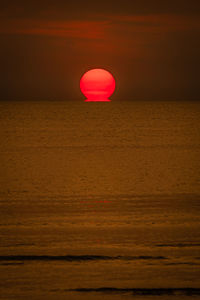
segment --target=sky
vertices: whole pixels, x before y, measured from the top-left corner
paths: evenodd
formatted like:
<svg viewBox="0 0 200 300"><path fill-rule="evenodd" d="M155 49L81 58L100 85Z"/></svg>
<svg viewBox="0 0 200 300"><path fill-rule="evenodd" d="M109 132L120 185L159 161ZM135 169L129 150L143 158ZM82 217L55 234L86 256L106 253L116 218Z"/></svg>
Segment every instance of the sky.
<svg viewBox="0 0 200 300"><path fill-rule="evenodd" d="M0 82L1 100L78 100L84 98L79 89L79 81L84 72L93 68L105 68L113 74L116 80L116 90L111 99L123 100L200 100L200 86L199 82L200 58L200 0L194 0L128 0L120 0L116 1L106 0L97 1L85 0L59 0L55 1L11 0L1 2L0 19L0 37L1 41L0 54L1 78Z"/></svg>

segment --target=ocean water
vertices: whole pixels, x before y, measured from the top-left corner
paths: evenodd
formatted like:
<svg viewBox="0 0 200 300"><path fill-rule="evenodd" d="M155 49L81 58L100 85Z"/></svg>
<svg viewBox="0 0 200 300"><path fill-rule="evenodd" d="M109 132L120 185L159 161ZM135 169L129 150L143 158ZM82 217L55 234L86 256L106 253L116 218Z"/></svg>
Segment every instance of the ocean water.
<svg viewBox="0 0 200 300"><path fill-rule="evenodd" d="M156 299L163 300L200 298L200 120L200 102L158 102L117 101L98 103L89 103L78 101L35 101L25 102L0 102L0 290L0 299L48 299L52 300L119 299Z"/></svg>

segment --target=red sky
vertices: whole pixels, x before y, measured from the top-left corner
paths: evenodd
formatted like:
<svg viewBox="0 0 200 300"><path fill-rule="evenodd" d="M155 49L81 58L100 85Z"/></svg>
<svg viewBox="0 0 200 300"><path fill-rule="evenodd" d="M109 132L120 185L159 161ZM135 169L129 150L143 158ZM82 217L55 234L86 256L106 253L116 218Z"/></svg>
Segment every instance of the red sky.
<svg viewBox="0 0 200 300"><path fill-rule="evenodd" d="M0 24L1 46L0 54L1 68L1 100L20 99L35 99L39 100L60 99L78 99L82 98L79 88L79 80L83 72L91 68L101 67L109 70L115 75L117 82L117 90L113 98L119 99L142 100L149 100L153 99L160 100L199 100L199 71L200 63L199 59L200 45L199 41L200 35L200 2L195 0L187 1L182 0L166 1L150 0L130 1L103 1L99 2L89 1L75 1L71 4L66 1L30 1L9 1L9 4L5 2L0 13Z"/></svg>

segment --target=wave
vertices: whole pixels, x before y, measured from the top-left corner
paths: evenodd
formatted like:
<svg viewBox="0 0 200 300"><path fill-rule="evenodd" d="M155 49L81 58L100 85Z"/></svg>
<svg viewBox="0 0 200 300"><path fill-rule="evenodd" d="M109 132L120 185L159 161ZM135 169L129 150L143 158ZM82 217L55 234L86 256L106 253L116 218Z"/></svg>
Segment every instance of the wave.
<svg viewBox="0 0 200 300"><path fill-rule="evenodd" d="M200 245L200 243L177 243L173 244L159 244L155 246L158 247L180 247L178 248L185 247L199 247Z"/></svg>
<svg viewBox="0 0 200 300"><path fill-rule="evenodd" d="M165 263L165 265L170 266L183 265L196 266L200 265L199 263L191 262L173 262L171 263Z"/></svg>
<svg viewBox="0 0 200 300"><path fill-rule="evenodd" d="M102 287L100 288L81 288L66 290L64 291L82 292L87 293L91 292L108 293L122 294L129 293L133 295L148 295L146 296L155 295L160 295L158 296L167 295L185 295L187 296L200 295L200 288L124 288L106 287Z"/></svg>
<svg viewBox="0 0 200 300"><path fill-rule="evenodd" d="M7 256L0 256L0 261L88 261L109 260L163 260L167 259L166 257L162 256L113 256L93 255L69 255L61 256L35 255L11 255Z"/></svg>
<svg viewBox="0 0 200 300"><path fill-rule="evenodd" d="M0 263L1 266L13 266L20 265L24 265L24 263L22 262L7 262L3 263Z"/></svg>

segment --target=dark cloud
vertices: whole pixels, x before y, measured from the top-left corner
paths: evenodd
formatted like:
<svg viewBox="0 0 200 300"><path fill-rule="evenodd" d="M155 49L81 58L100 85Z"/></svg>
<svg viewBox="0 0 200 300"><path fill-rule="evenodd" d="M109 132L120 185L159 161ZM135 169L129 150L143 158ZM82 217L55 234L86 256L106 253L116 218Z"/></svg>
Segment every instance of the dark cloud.
<svg viewBox="0 0 200 300"><path fill-rule="evenodd" d="M161 13L168 14L185 14L183 15L198 14L200 11L200 5L199 0L151 0L152 1L146 0L120 0L116 1L110 0L103 0L99 1L89 0L68 1L64 0L56 0L58 1L51 0L35 1L31 0L27 1L23 0L11 0L7 1L3 1L1 8L2 14L7 16L30 17L34 17L41 16L49 18L50 16L56 18L58 15L59 19L62 17L71 17L89 16L93 17L93 14L97 15L98 14L136 14L134 15L143 14L157 14Z"/></svg>

